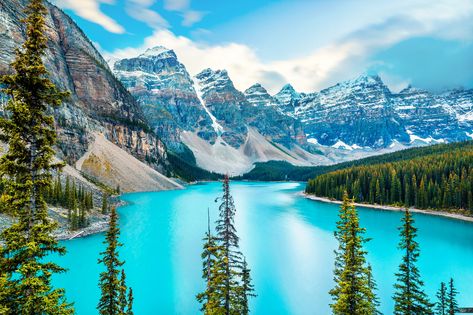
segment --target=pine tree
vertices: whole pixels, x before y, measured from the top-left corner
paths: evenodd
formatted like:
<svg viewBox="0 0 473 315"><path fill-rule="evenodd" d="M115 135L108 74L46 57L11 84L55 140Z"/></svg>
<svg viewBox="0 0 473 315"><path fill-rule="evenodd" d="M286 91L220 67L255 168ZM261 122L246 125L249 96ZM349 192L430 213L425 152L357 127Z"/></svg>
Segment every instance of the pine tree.
<svg viewBox="0 0 473 315"><path fill-rule="evenodd" d="M205 235L203 250L201 257L203 260L202 278L205 279L206 284L206 288L204 292L200 293L196 296L198 302L202 304L201 310L207 315L212 314L224 314L225 312L222 301L223 301L224 297L220 288L221 279L224 272L224 266L221 258L222 248L218 246L216 238L212 235L210 225L210 219L209 208L208 211L208 230Z"/></svg>
<svg viewBox="0 0 473 315"><path fill-rule="evenodd" d="M131 287L130 286L128 293L128 303L126 315L133 315L133 304L134 300L133 295L133 291Z"/></svg>
<svg viewBox="0 0 473 315"><path fill-rule="evenodd" d="M120 313L121 315L125 315L127 307L128 307L127 294L126 277L124 269L122 269L121 272L120 284L119 293L119 297Z"/></svg>
<svg viewBox="0 0 473 315"><path fill-rule="evenodd" d="M416 265L419 255L419 246L415 239L417 234L417 230L414 225L414 220L411 213L406 209L405 214L402 220L403 224L399 229L401 240L398 247L405 252L402 261L399 267L399 272L396 273L397 281L395 285L395 291L394 300L395 304L394 315L401 315L432 314L431 305L426 295L423 290L423 283L420 278L420 274Z"/></svg>
<svg viewBox="0 0 473 315"><path fill-rule="evenodd" d="M368 286L373 295L371 302L371 307L370 314L377 314L375 315L382 314L379 310L380 304L380 303L379 299L375 292L377 291L377 284L373 276L371 264L368 264L367 270L368 272Z"/></svg>
<svg viewBox="0 0 473 315"><path fill-rule="evenodd" d="M359 226L359 221L357 213L352 200L349 199L347 192L344 192L343 203L340 209L340 219L337 223L337 229L335 236L339 242L339 246L336 255L334 278L336 285L330 292L334 301L331 307L334 315L357 314L376 314L376 308L373 304L374 295L369 285L370 277L365 257L366 253L363 249L363 244L368 240L363 237L365 230Z"/></svg>
<svg viewBox="0 0 473 315"><path fill-rule="evenodd" d="M121 283L119 275L120 275L120 267L125 263L119 259L118 248L122 246L122 245L118 240L120 232L118 225L118 216L116 210L112 207L110 215L110 221L109 226L104 243L107 247L105 251L101 253L101 257L98 261L99 264L104 263L106 270L100 274L100 278L99 285L101 289L101 297L97 307L98 310L101 315L117 315L121 314L120 293Z"/></svg>
<svg viewBox="0 0 473 315"><path fill-rule="evenodd" d="M242 255L239 249L239 239L236 233L236 229L234 225L234 218L236 211L233 199L230 193L229 180L228 176L225 176L223 183L223 191L222 202L219 208L219 218L216 223L217 239L222 249L221 258L219 258L223 261L224 267L222 278L223 282L221 285L224 298L223 302L226 315L234 314L237 311L239 306L237 297L238 297L239 282L238 281L238 270L241 266L242 262Z"/></svg>
<svg viewBox="0 0 473 315"><path fill-rule="evenodd" d="M101 211L102 209L102 214L107 214L109 210L108 201L108 195L104 192L102 195L102 204Z"/></svg>
<svg viewBox="0 0 473 315"><path fill-rule="evenodd" d="M197 295L197 299L202 305L202 310L205 314L211 315L217 314L226 315L248 314L249 310L248 305L248 298L254 296L254 289L251 282L250 271L245 261L243 256L239 250L238 239L234 225L234 216L236 211L233 199L230 193L229 182L228 176L225 176L223 183L223 197L216 200L223 200L219 207L219 217L216 223L216 230L217 234L215 237L211 234L210 227L210 221L208 231L204 239L204 248L202 256L203 262L203 277L206 281L206 287L205 291Z"/></svg>
<svg viewBox="0 0 473 315"><path fill-rule="evenodd" d="M52 171L59 168L59 164L52 163L54 152L52 147L56 141L53 117L47 114L48 108L59 106L67 94L59 91L47 77L48 73L42 61L47 41L45 34L45 17L47 10L42 0L31 0L26 9L26 39L21 48L16 50L16 60L11 64L15 73L0 77L0 83L4 88L3 93L11 97L5 109L8 115L0 119L0 140L8 144L8 150L0 160L0 171L6 184L4 190L6 206L17 219L13 225L1 233L0 237L4 245L0 251L0 275L4 276L5 287L8 291L8 301L3 306L8 307L11 314L72 314L74 309L66 302L63 289L54 289L51 284L51 275L64 271L61 267L49 261L47 257L52 253L63 255L65 250L52 235L58 224L49 218L44 196L52 184Z"/></svg>
<svg viewBox="0 0 473 315"><path fill-rule="evenodd" d="M457 302L456 297L458 293L454 285L454 281L451 277L449 284L448 292L447 297L447 304L448 310L447 314L449 315L453 315L459 311Z"/></svg>
<svg viewBox="0 0 473 315"><path fill-rule="evenodd" d="M441 282L440 288L436 295L437 299L436 308L435 306L436 315L447 315L447 295L446 297L447 291L446 286L444 282Z"/></svg>
<svg viewBox="0 0 473 315"><path fill-rule="evenodd" d="M2 274L0 274L0 315L9 314L10 314L8 307L8 302L9 294L8 290L7 283L6 275ZM1 244L0 246L0 251L1 249Z"/></svg>
<svg viewBox="0 0 473 315"><path fill-rule="evenodd" d="M249 308L249 298L252 297L256 297L256 296L250 273L250 269L249 269L245 258L243 261L242 269L241 273L242 283L240 290L240 305L241 305L240 309L239 314L244 315L248 315L250 311Z"/></svg>

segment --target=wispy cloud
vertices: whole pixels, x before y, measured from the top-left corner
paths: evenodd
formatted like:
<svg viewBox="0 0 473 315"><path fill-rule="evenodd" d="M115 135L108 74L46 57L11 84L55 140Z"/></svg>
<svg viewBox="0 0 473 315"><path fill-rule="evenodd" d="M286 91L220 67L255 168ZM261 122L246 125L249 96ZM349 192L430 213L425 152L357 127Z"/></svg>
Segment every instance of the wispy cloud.
<svg viewBox="0 0 473 315"><path fill-rule="evenodd" d="M414 7L410 10L399 12L393 12L392 16L376 23L366 25L301 57L266 62L258 56L255 49L244 44L233 43L214 45L197 42L183 36L177 36L168 30L156 30L152 36L146 38L141 47L117 50L109 54L121 58L136 56L148 48L158 45L162 45L175 50L179 58L193 75L208 67L228 70L236 86L242 90L257 82L264 84L269 91L274 93L285 83L290 82L299 90L308 92L319 90L340 81L355 77L376 63L372 58L377 53L407 39L425 36L437 36L458 38L458 36L472 36L473 29L465 30L472 24L468 22L473 14L473 3L467 0L439 0L435 5ZM389 69L385 68L389 72L383 73L395 89L399 89L401 83L407 83L409 78L390 76ZM454 24L458 29L454 32L447 32ZM178 1L180 5L174 4L174 8L183 6L184 2ZM447 2L452 5L445 6Z"/></svg>
<svg viewBox="0 0 473 315"><path fill-rule="evenodd" d="M173 11L180 12L183 18L182 25L188 27L192 26L196 23L201 21L204 16L204 12L196 11L191 9L191 4L190 0L164 0L164 8L169 11Z"/></svg>
<svg viewBox="0 0 473 315"><path fill-rule="evenodd" d="M112 0L54 0L55 4L64 9L68 9L73 11L77 15L87 20L97 24L101 26L108 31L112 33L120 34L125 33L124 27L119 24L113 19L105 14L100 10L100 4L113 4L116 2Z"/></svg>
<svg viewBox="0 0 473 315"><path fill-rule="evenodd" d="M158 13L150 8L156 2L153 0L127 0L126 9L127 14L131 17L137 20L143 21L145 23L150 27L154 29L160 29L169 27L169 23Z"/></svg>

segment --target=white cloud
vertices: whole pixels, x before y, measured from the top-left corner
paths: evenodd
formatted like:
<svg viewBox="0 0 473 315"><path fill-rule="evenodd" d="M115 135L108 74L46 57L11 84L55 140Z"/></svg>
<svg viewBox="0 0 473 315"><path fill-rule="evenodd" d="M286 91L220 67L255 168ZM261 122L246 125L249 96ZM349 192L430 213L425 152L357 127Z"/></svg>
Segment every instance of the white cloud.
<svg viewBox="0 0 473 315"><path fill-rule="evenodd" d="M190 0L164 0L164 8L169 11L173 11L180 12L183 18L182 25L188 27L189 27L202 20L204 13L199 11L192 10L189 5L191 5Z"/></svg>
<svg viewBox="0 0 473 315"><path fill-rule="evenodd" d="M150 8L155 2L154 0L128 0L126 6L126 11L129 16L135 19L143 22L147 24L150 28L157 29L168 28L169 26L168 22L158 13Z"/></svg>
<svg viewBox="0 0 473 315"><path fill-rule="evenodd" d="M183 12L183 20L182 25L185 26L189 27L198 22L201 21L204 15L204 13L199 11L190 10Z"/></svg>
<svg viewBox="0 0 473 315"><path fill-rule="evenodd" d="M54 3L60 7L64 9L68 9L74 11L75 14L87 20L97 24L101 26L108 31L114 33L121 34L125 32L125 29L113 19L103 13L100 9L100 4L113 4L116 2L112 0L55 0Z"/></svg>
<svg viewBox="0 0 473 315"><path fill-rule="evenodd" d="M190 5L190 0L165 0L164 3L165 8L166 10L175 11L182 11L188 9Z"/></svg>
<svg viewBox="0 0 473 315"><path fill-rule="evenodd" d="M457 0L455 4L446 8L441 1L435 5L406 11L385 20L381 23L368 25L336 41L321 47L303 57L269 62L262 61L258 56L255 50L246 45L235 43L212 45L200 43L183 36L177 36L168 30L156 30L152 36L146 38L141 47L118 50L108 54L120 58L127 58L137 56L148 48L160 45L173 49L192 75L196 74L205 68L227 69L237 88L243 90L257 82L263 84L270 92L274 93L278 91L284 83L289 82L295 86L298 90L307 92L316 91L343 80L355 77L370 67L370 56L401 41L414 37L423 36L436 36L443 31L444 37L449 35L444 31L447 26L453 23L458 24L463 20L469 18L473 12L472 2L461 0ZM398 89L407 82L408 78L389 78L389 74L383 74L394 89ZM457 31L454 36L459 36Z"/></svg>

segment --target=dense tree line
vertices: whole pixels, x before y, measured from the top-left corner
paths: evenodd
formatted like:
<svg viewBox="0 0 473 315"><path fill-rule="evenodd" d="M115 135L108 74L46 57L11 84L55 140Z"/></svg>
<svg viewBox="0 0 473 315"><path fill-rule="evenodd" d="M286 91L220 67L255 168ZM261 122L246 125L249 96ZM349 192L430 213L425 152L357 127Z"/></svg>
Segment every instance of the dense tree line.
<svg viewBox="0 0 473 315"><path fill-rule="evenodd" d="M461 144L451 151L402 161L364 166L353 167L321 175L309 181L306 188L306 192L318 196L341 199L345 190L359 202L412 206L422 209L465 209L473 213L473 147L469 144Z"/></svg>
<svg viewBox="0 0 473 315"><path fill-rule="evenodd" d="M234 225L234 217L236 210L233 199L230 193L229 179L226 175L223 181L223 196L220 198L222 202L219 208L219 218L216 222L216 234L213 235L210 228L210 218L208 223L209 227L204 239L204 246L202 255L203 263L203 277L206 282L206 287L205 291L197 295L197 299L202 305L202 310L204 314L210 315L214 314L231 315L245 315L249 314L249 298L255 296L253 284L251 282L250 270L244 256L239 249L239 240L236 229Z"/></svg>
<svg viewBox="0 0 473 315"><path fill-rule="evenodd" d="M187 157L185 153L184 156L179 155L172 152L168 152L168 160L172 168L172 172L169 172L168 176L173 176L178 177L186 181L209 180L217 180L222 178L222 175L207 171L197 166L192 151L189 150L193 158Z"/></svg>
<svg viewBox="0 0 473 315"><path fill-rule="evenodd" d="M255 163L255 167L250 172L234 178L240 180L280 181L286 180L299 181L307 181L321 175L343 169L359 166L365 166L384 163L389 163L408 160L419 157L435 154L441 154L449 152L456 149L469 150L473 150L473 141L466 141L457 143L445 144L440 144L429 146L412 148L375 156L340 163L332 165L320 166L296 166L284 161L272 161Z"/></svg>
<svg viewBox="0 0 473 315"><path fill-rule="evenodd" d="M93 200L93 192L85 189L85 188L82 184L76 185L78 184L67 175L64 186L59 175L52 183L48 189L44 191L45 199L48 204L64 208L68 210L68 220L72 230L83 228L89 225L87 217L89 211L93 209L94 205Z"/></svg>

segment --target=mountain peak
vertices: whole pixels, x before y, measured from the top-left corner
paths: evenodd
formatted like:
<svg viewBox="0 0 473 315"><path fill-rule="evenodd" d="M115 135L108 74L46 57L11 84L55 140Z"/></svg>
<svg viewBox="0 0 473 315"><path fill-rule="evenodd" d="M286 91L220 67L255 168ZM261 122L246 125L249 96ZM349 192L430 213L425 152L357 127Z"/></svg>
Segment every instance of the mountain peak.
<svg viewBox="0 0 473 315"><path fill-rule="evenodd" d="M384 86L384 83L378 74L362 74L354 80L352 80L353 83L357 83L374 84L383 84Z"/></svg>
<svg viewBox="0 0 473 315"><path fill-rule="evenodd" d="M269 95L266 89L259 83L256 83L252 85L252 86L245 90L244 94L252 94L256 93L263 94L267 94Z"/></svg>
<svg viewBox="0 0 473 315"><path fill-rule="evenodd" d="M292 93L297 93L297 92L291 84L287 83L288 84L285 84L282 88L279 93L283 92L284 91Z"/></svg>
<svg viewBox="0 0 473 315"><path fill-rule="evenodd" d="M155 47L147 49L144 53L139 56L142 57L155 57L160 55L164 53L170 53L174 54L174 51L165 47L161 46L155 46Z"/></svg>

